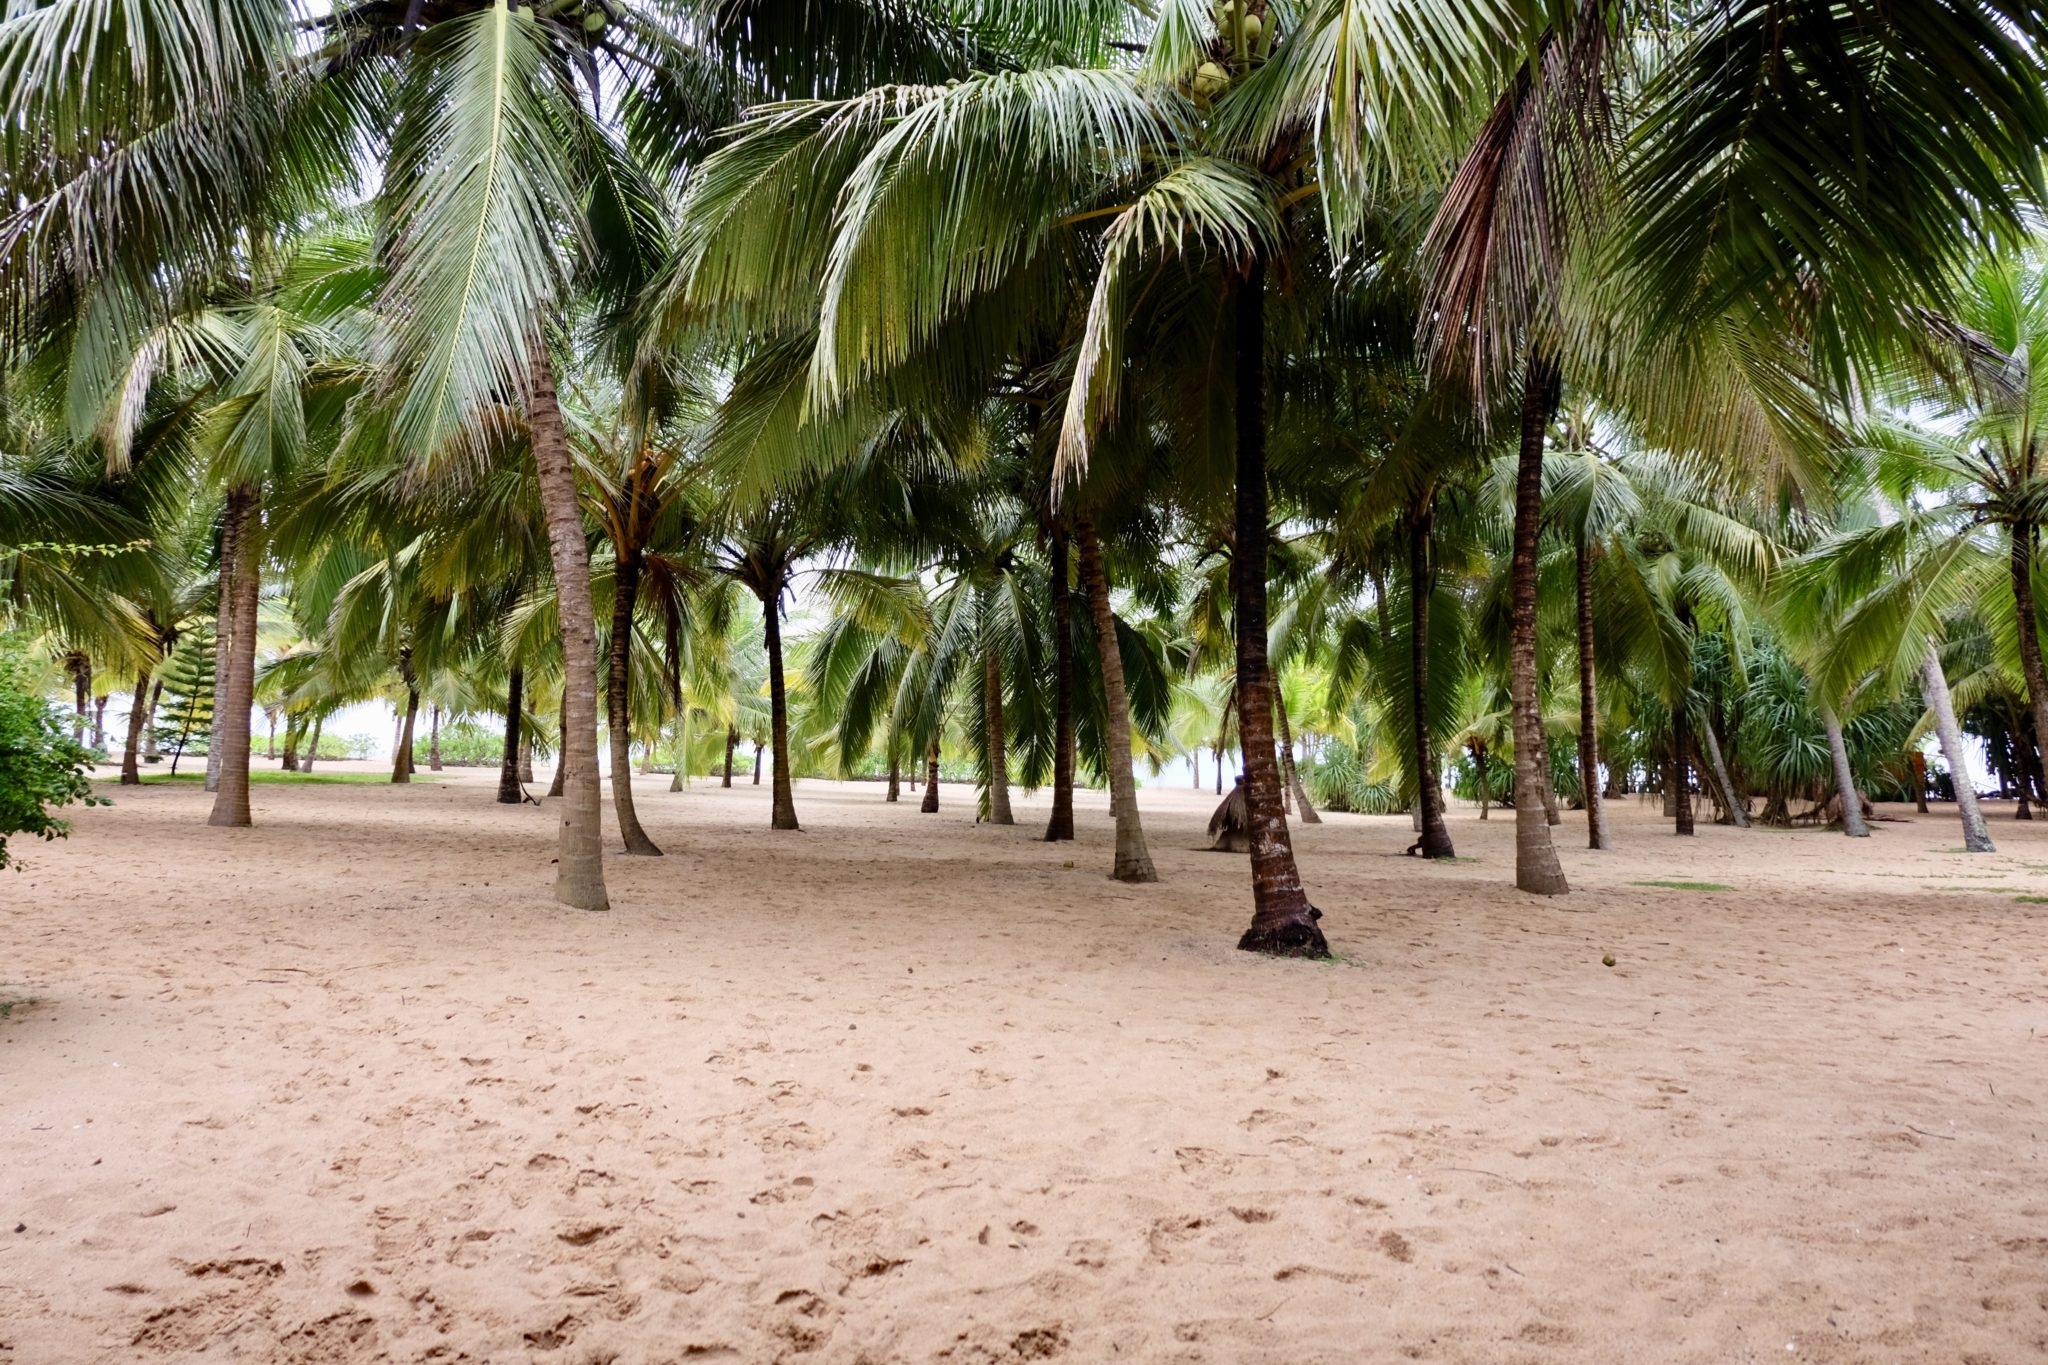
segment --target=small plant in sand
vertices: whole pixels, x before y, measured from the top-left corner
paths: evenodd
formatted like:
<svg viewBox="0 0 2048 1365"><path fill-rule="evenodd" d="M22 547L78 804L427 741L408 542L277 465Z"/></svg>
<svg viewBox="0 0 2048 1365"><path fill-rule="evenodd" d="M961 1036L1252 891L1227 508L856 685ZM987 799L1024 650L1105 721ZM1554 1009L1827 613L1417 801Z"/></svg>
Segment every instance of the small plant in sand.
<svg viewBox="0 0 2048 1365"><path fill-rule="evenodd" d="M44 698L31 689L25 656L18 642L0 636L0 869L19 865L7 847L8 836L23 832L49 841L69 834L69 825L51 812L71 804L98 805L111 803L93 795L89 776L93 753L67 733L62 721Z"/></svg>

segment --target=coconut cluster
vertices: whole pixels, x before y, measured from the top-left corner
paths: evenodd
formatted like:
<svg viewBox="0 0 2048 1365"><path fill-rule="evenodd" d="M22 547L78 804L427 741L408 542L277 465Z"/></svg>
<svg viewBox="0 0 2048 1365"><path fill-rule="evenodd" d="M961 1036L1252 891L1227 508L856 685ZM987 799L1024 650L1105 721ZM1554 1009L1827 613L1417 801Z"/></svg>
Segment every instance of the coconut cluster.
<svg viewBox="0 0 2048 1365"><path fill-rule="evenodd" d="M1213 10L1217 31L1211 45L1211 56L1198 67L1191 81L1192 92L1200 99L1211 100L1227 90L1236 68L1261 61L1270 53L1275 27L1269 6L1262 0L1217 0Z"/></svg>

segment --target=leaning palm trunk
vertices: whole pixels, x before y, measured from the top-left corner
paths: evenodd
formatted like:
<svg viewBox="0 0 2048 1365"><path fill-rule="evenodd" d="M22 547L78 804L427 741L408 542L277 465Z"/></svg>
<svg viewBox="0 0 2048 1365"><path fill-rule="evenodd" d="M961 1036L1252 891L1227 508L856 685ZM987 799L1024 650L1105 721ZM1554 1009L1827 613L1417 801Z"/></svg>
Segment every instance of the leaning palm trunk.
<svg viewBox="0 0 2048 1365"><path fill-rule="evenodd" d="M207 792L217 792L225 750L222 728L225 722L233 650L235 578L240 561L238 541L242 526L238 511L238 491L230 491L224 511L216 592L216 621L214 690L204 787Z"/></svg>
<svg viewBox="0 0 2048 1365"><path fill-rule="evenodd" d="M2044 671L2032 577L2035 526L2029 521L2018 521L2011 528L2010 569L2016 612L2016 630L2034 733L2031 741L2022 727L2014 733L2015 746L2023 748L2019 765L2024 790L2028 770L2040 771L2039 745L2048 742L2048 673ZM2033 750L2033 761L2028 763L2026 749Z"/></svg>
<svg viewBox="0 0 2048 1365"><path fill-rule="evenodd" d="M1237 946L1242 950L1292 956L1326 956L1329 950L1299 876L1281 798L1281 778L1273 736L1273 687L1267 652L1268 491L1266 486L1265 347L1265 261L1256 256L1233 298L1234 324L1236 469L1234 570L1238 716L1255 915Z"/></svg>
<svg viewBox="0 0 2048 1365"><path fill-rule="evenodd" d="M1937 650L1931 642L1927 646L1922 672L1923 696L1934 718L1941 749L1949 767L1963 829L1966 852L1995 852L1995 847L1976 796L1969 760Z"/></svg>
<svg viewBox="0 0 2048 1365"><path fill-rule="evenodd" d="M779 616L780 580L763 596L766 646L768 657L771 698L771 738L774 754L771 827L778 830L795 830L800 828L794 808L791 782L787 706Z"/></svg>
<svg viewBox="0 0 2048 1365"><path fill-rule="evenodd" d="M1073 791L1075 767L1075 739L1073 709L1074 666L1069 571L1069 542L1064 526L1056 525L1052 534L1050 556L1050 584L1054 639L1055 741L1052 808L1044 838L1048 842L1074 840ZM890 800L894 800L894 750L892 745L892 780Z"/></svg>
<svg viewBox="0 0 2048 1365"><path fill-rule="evenodd" d="M1002 692L1003 682L1000 663L992 649L984 655L985 714L987 735L987 760L989 767L989 819L991 824L1009 826L1015 823L1010 801Z"/></svg>
<svg viewBox="0 0 2048 1365"><path fill-rule="evenodd" d="M1737 791L1709 714L1700 728L1702 740L1708 756L1711 771L1724 807L1728 812L1731 823L1739 828L1748 829L1751 823L1744 801Z"/></svg>
<svg viewBox="0 0 2048 1365"><path fill-rule="evenodd" d="M318 755L322 728L324 724L324 716L316 716L312 725L308 746L300 768L302 772L311 773Z"/></svg>
<svg viewBox="0 0 2048 1365"><path fill-rule="evenodd" d="M1286 787L1291 793L1296 807L1304 824L1317 824L1322 822L1319 814L1313 809L1299 775L1294 752L1294 739L1286 706L1280 689L1277 685L1274 690L1276 720L1279 730L1280 750Z"/></svg>
<svg viewBox="0 0 2048 1365"><path fill-rule="evenodd" d="M602 804L597 756L597 651L588 551L578 497L573 460L557 398L551 362L542 339L535 336L531 360L528 402L531 440L555 577L564 657L562 728L558 749L558 778L564 800L559 839L556 898L571 907L596 911L610 908L602 867Z"/></svg>
<svg viewBox="0 0 2048 1365"><path fill-rule="evenodd" d="M608 739L611 763L611 782L616 816L625 853L638 856L663 856L638 821L632 789L630 689L630 670L633 624L641 567L638 556L621 547L615 569L615 584L606 690ZM680 779L682 768L679 760L676 776Z"/></svg>
<svg viewBox="0 0 2048 1365"><path fill-rule="evenodd" d="M123 753L120 785L140 785L139 754L148 713L148 693L152 674L147 667L139 671L129 715L129 727Z"/></svg>
<svg viewBox="0 0 2048 1365"><path fill-rule="evenodd" d="M1541 529L1543 452L1546 432L1556 402L1559 374L1555 360L1531 350L1524 384L1511 565L1511 604L1510 689L1515 758L1516 883L1519 890L1546 895L1567 893L1570 889L1552 841L1544 796L1548 783L1546 742L1538 692L1537 637L1538 542Z"/></svg>
<svg viewBox="0 0 2048 1365"><path fill-rule="evenodd" d="M524 798L519 765L523 747L522 740L523 668L515 664L510 668L504 739L496 801L502 804L521 804Z"/></svg>
<svg viewBox="0 0 2048 1365"><path fill-rule="evenodd" d="M219 727L221 758L218 787L209 825L240 827L251 825L249 790L250 740L250 712L253 702L255 636L261 559L260 499L255 488L242 488L229 495L229 519L233 525L236 554L232 598L233 644L228 661L227 714Z"/></svg>
<svg viewBox="0 0 2048 1365"><path fill-rule="evenodd" d="M1082 578L1095 635L1105 695L1109 779L1116 838L1112 877L1124 882L1152 882L1159 879L1146 845L1133 779L1129 704L1106 567L1098 538L1091 520L1083 514L1076 519L1075 534Z"/></svg>
<svg viewBox="0 0 2048 1365"><path fill-rule="evenodd" d="M409 783L414 767L413 761L414 729L419 700L417 679L412 663L412 652L410 646L400 649L400 665L401 675L407 689L407 705L400 722L399 735L394 745L394 763L391 779L392 783Z"/></svg>
<svg viewBox="0 0 2048 1365"><path fill-rule="evenodd" d="M1409 516L1408 536L1410 608L1412 756L1416 785L1416 800L1411 812L1413 828L1419 836L1412 850L1429 859L1454 859L1455 849L1445 819L1438 751L1430 732L1427 704L1429 682L1430 608L1434 580L1428 556L1433 510L1428 501ZM1486 819L1485 777L1483 763L1480 770L1481 794L1480 818Z"/></svg>
<svg viewBox="0 0 2048 1365"><path fill-rule="evenodd" d="M1843 833L1850 837L1868 837L1870 831L1863 818L1861 795L1855 784L1841 724L1832 707L1822 704L1820 711L1831 756L1834 778L1841 802Z"/></svg>
<svg viewBox="0 0 2048 1365"><path fill-rule="evenodd" d="M1599 774L1594 621L1592 614L1591 556L1583 542L1576 549L1577 631L1580 692L1579 777L1588 824L1588 848L1605 851L1611 844Z"/></svg>

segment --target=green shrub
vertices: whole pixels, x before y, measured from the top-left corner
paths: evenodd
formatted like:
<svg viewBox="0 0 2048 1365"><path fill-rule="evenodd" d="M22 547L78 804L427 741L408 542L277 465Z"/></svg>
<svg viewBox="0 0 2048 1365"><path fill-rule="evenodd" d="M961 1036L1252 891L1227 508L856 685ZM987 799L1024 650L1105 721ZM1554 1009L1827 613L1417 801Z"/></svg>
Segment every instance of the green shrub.
<svg viewBox="0 0 2048 1365"><path fill-rule="evenodd" d="M65 722L41 695L31 690L24 654L19 642L0 635L0 868L20 865L10 857L6 839L13 833L27 833L46 840L68 836L69 824L52 816L51 811L77 802L88 806L110 804L105 798L93 797L89 769L93 753L68 735Z"/></svg>

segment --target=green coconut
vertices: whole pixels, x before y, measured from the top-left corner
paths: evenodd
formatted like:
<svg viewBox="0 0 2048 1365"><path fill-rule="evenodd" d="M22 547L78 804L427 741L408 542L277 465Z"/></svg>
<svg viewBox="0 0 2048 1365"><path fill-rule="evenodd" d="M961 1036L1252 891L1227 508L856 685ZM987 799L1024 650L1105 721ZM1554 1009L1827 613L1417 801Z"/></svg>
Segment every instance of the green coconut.
<svg viewBox="0 0 2048 1365"><path fill-rule="evenodd" d="M1259 42L1262 30L1262 22L1258 14L1248 14L1243 21L1243 30L1246 47L1255 47Z"/></svg>
<svg viewBox="0 0 2048 1365"><path fill-rule="evenodd" d="M1194 76L1193 87L1196 94L1204 98L1212 98L1225 90L1230 82L1229 72L1221 65L1213 61L1201 63Z"/></svg>
<svg viewBox="0 0 2048 1365"><path fill-rule="evenodd" d="M600 9L589 11L583 18L583 29L588 34L595 35L602 32L607 27L609 20L608 15Z"/></svg>

